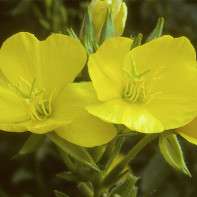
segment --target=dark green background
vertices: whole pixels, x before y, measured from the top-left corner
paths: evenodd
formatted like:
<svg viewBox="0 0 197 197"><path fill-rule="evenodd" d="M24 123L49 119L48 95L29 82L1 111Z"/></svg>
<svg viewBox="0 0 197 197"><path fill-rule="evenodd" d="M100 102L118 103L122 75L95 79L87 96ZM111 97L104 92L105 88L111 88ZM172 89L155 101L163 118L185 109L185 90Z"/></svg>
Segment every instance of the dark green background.
<svg viewBox="0 0 197 197"><path fill-rule="evenodd" d="M52 197L54 188L62 191L74 197L80 196L77 191L75 185L61 180L55 177L55 174L65 170L65 167L59 158L55 148L47 139L42 147L36 152L30 155L15 161L9 159L15 155L30 134L28 133L10 133L1 131L0 134L0 197ZM53 32L59 32L66 33L66 27L72 27L77 35L79 32L84 13L85 8L88 4L88 1L75 1L77 0L63 1L53 0L51 7L47 9L46 0L40 1L26 0L16 1L0 0L0 45L5 39L14 34L21 31L26 31L35 34L40 40L44 39ZM183 150L187 165L192 175L192 178L185 176L173 169L164 161L158 149L157 141L149 145L132 161L131 165L134 175L141 177L136 185L139 187L139 197L153 192L152 196L159 197L193 197L197 196L197 146L188 143L183 138L179 137ZM169 34L176 37L181 36L185 36L189 38L196 49L197 43L197 5L196 1L177 0L172 1L168 0L164 1L160 0L140 0L132 1L126 1L128 8L128 18L124 35L128 36L132 35L135 36L139 33L143 33L145 40L156 24L158 17L164 16L165 21L164 34ZM136 136L128 138L123 148L123 152L126 152L143 136L140 134Z"/></svg>

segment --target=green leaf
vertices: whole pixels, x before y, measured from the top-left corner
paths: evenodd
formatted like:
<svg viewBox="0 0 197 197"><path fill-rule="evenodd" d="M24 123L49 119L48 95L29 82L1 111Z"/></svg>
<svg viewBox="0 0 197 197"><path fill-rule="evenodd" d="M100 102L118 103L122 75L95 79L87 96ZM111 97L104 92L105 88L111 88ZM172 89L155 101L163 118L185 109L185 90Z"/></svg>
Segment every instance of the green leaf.
<svg viewBox="0 0 197 197"><path fill-rule="evenodd" d="M54 189L54 193L56 197L71 197L59 191L55 190Z"/></svg>
<svg viewBox="0 0 197 197"><path fill-rule="evenodd" d="M114 28L113 19L112 10L108 8L106 15L105 22L102 28L101 33L100 41L100 45L107 39L115 37L114 36Z"/></svg>
<svg viewBox="0 0 197 197"><path fill-rule="evenodd" d="M164 23L164 18L162 17L158 19L157 23L155 28L149 36L146 42L148 42L155 39L160 37L162 34Z"/></svg>
<svg viewBox="0 0 197 197"><path fill-rule="evenodd" d="M53 141L62 151L67 153L68 154L73 158L85 164L98 171L100 171L100 170L94 162L92 158L86 149L82 147L75 145L67 141L60 137L54 132L49 132L51 133L47 133L47 135L51 141Z"/></svg>
<svg viewBox="0 0 197 197"><path fill-rule="evenodd" d="M165 132L160 135L159 142L160 151L164 157L165 159L171 166L185 174L191 177L191 175L184 161L183 153L182 152L181 147L176 136L172 131L167 131L169 132Z"/></svg>
<svg viewBox="0 0 197 197"><path fill-rule="evenodd" d="M67 171L69 172L65 171L56 175L57 177L70 182L77 182L77 179L71 172Z"/></svg>
<svg viewBox="0 0 197 197"><path fill-rule="evenodd" d="M31 136L27 139L25 143L19 152L13 157L10 159L17 159L33 152L39 148L43 143L43 142L45 139L45 135L39 134L31 134Z"/></svg>

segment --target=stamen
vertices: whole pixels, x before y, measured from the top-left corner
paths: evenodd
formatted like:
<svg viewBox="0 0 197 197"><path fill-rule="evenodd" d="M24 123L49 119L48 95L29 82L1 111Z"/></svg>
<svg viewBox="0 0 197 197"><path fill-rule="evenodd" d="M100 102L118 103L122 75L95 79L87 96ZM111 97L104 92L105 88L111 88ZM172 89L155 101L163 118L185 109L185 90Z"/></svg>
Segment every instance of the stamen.
<svg viewBox="0 0 197 197"><path fill-rule="evenodd" d="M51 107L53 92L50 96L48 100L44 99L44 95L45 89L39 90L39 92L36 88L36 77L33 81L31 86L30 84L21 77L20 77L23 81L28 86L29 90L29 92L28 93L23 90L22 91L21 85L14 86L17 92L17 93L24 102L27 108L30 113L32 120L42 120L51 115L52 111Z"/></svg>
<svg viewBox="0 0 197 197"><path fill-rule="evenodd" d="M54 93L54 91L53 91L50 96L49 98L48 107L49 114L51 114L52 110L51 106L52 104L52 100Z"/></svg>
<svg viewBox="0 0 197 197"><path fill-rule="evenodd" d="M140 78L144 75L151 71L151 69L148 69L138 74L138 78Z"/></svg>
<svg viewBox="0 0 197 197"><path fill-rule="evenodd" d="M125 88L123 97L130 102L136 102L146 98L145 97L144 82L143 77L144 75L151 71L151 69L148 69L140 73L138 73L136 68L136 64L132 56L130 56L132 71L132 73L129 72L126 68L122 68L122 69L126 74L128 78L127 79L126 86Z"/></svg>

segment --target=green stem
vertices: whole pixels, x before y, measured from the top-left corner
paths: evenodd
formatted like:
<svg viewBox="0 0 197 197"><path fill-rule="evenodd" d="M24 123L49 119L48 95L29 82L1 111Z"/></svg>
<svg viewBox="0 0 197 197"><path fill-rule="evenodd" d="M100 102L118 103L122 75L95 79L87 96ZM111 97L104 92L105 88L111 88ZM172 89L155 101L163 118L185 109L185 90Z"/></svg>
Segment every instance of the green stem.
<svg viewBox="0 0 197 197"><path fill-rule="evenodd" d="M107 187L114 178L115 177L119 175L122 171L128 164L137 154L139 152L143 149L146 145L160 135L158 134L147 134L144 138L137 143L129 152L113 169L105 178L103 182L104 186L106 186Z"/></svg>
<svg viewBox="0 0 197 197"><path fill-rule="evenodd" d="M105 166L108 161L108 160L114 149L114 146L117 138L116 136L113 140L108 143L105 151L100 161L100 164L103 166Z"/></svg>
<svg viewBox="0 0 197 197"><path fill-rule="evenodd" d="M114 160L114 159L119 152L121 148L123 143L124 143L125 139L125 137L120 137L119 136L118 141L109 159L105 166L104 174L107 172L110 166Z"/></svg>

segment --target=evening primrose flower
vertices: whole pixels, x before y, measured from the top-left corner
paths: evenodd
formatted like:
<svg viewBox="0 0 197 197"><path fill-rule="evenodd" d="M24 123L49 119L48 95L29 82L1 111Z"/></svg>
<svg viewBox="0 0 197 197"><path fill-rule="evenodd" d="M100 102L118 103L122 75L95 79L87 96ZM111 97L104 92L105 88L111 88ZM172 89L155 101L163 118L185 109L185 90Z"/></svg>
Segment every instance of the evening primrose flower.
<svg viewBox="0 0 197 197"><path fill-rule="evenodd" d="M79 41L69 36L58 34L53 34L43 41L39 41L31 33L18 33L7 39L2 46L0 53L0 106L1 110L0 115L0 130L18 132L28 131L39 134L46 133L55 130L57 134L70 142L83 146L93 146L106 143L114 137L116 133L115 128L111 125L100 120L87 113L84 108L87 104L94 103L96 99L94 90L90 82L78 83L72 83L74 79L84 66L86 61L86 51Z"/></svg>
<svg viewBox="0 0 197 197"><path fill-rule="evenodd" d="M106 40L95 54L90 55L88 66L89 66L89 73L98 96L99 102L87 107L88 112L108 122L119 124L123 124L130 129L140 132L147 133L154 133L166 130L180 127L190 122L197 115L197 80L196 57L195 51L189 40L185 37L175 38L168 36L163 36L159 38L137 47L130 51L132 40L128 38L123 38L119 37Z"/></svg>
<svg viewBox="0 0 197 197"><path fill-rule="evenodd" d="M92 12L94 26L95 28L97 41L99 41L100 35L105 19L108 7L112 9L113 20L114 24L114 37L121 36L124 30L127 17L127 8L125 3L121 0L92 0L92 2L90 4L90 8Z"/></svg>

